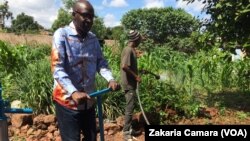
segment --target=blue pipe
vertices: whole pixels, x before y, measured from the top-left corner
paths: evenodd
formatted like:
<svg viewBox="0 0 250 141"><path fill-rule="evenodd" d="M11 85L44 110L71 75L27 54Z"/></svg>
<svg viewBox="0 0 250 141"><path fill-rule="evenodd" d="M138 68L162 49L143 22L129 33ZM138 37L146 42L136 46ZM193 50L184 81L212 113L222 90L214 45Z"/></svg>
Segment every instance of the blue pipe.
<svg viewBox="0 0 250 141"><path fill-rule="evenodd" d="M97 95L97 99L98 113L99 124L100 132L100 141L104 141L104 127L103 125L102 106L101 94L107 93L108 92L112 90L111 88L107 88L102 90L89 94L90 97L96 97Z"/></svg>
<svg viewBox="0 0 250 141"><path fill-rule="evenodd" d="M99 126L100 130L100 141L104 141L104 129L103 118L102 113L103 115L102 108L102 103L101 96L97 96L98 111Z"/></svg>
<svg viewBox="0 0 250 141"><path fill-rule="evenodd" d="M94 97L108 92L112 90L111 88L107 88L96 92L94 92L88 95L91 97Z"/></svg>
<svg viewBox="0 0 250 141"><path fill-rule="evenodd" d="M9 106L9 102L2 99L2 87L0 82L0 120L6 120L7 118L5 115L5 113L23 113L32 114L33 112L33 110L29 108L22 109L16 108L9 108L10 104Z"/></svg>
<svg viewBox="0 0 250 141"><path fill-rule="evenodd" d="M23 113L32 114L33 112L33 110L29 108L22 109L14 108L10 108L12 109L8 108L3 111L6 113Z"/></svg>

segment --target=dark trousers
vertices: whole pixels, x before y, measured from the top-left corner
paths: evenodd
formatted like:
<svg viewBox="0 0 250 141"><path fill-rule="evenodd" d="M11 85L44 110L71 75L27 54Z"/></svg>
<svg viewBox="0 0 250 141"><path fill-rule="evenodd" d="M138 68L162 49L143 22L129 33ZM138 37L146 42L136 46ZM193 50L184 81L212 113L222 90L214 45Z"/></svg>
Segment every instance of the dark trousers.
<svg viewBox="0 0 250 141"><path fill-rule="evenodd" d="M84 138L83 137L82 141L96 141L96 134L97 136L96 130L96 126L95 109L94 107L90 109L78 111L69 109L65 107L62 106L56 102L55 103L56 112L56 116L58 123L59 129L62 140L63 141L81 141L81 133L82 131Z"/></svg>
<svg viewBox="0 0 250 141"><path fill-rule="evenodd" d="M126 104L125 111L125 119L124 119L125 121L123 131L125 132L130 130L132 121L132 117L135 105L136 95L136 94L135 90L126 90L125 93Z"/></svg>

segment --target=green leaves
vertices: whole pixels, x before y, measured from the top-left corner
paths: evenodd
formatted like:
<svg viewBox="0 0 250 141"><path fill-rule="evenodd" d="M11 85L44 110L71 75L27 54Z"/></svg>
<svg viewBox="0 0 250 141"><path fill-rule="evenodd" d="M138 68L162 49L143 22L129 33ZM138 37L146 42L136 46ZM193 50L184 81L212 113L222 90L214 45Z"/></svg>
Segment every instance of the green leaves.
<svg viewBox="0 0 250 141"><path fill-rule="evenodd" d="M60 8L58 12L57 18L53 23L51 28L53 32L54 31L60 27L62 27L69 24L71 20L71 14L66 10L62 8Z"/></svg>
<svg viewBox="0 0 250 141"><path fill-rule="evenodd" d="M5 24L5 18L8 19L10 18L11 20L13 17L12 12L9 11L9 8L8 1L4 1L4 3L2 4L0 4L0 16L2 16L1 19L2 17L1 21L2 19L1 23L3 20L3 24L2 22L4 28Z"/></svg>
<svg viewBox="0 0 250 141"><path fill-rule="evenodd" d="M39 29L43 27L41 26L35 21L33 20L35 19L31 16L26 15L25 13L20 13L22 14L17 15L16 20L15 18L12 22L11 28L13 32L14 31L16 33L26 33L35 32L39 32Z"/></svg>
<svg viewBox="0 0 250 141"><path fill-rule="evenodd" d="M122 18L122 23L125 27L125 29L136 29L140 31L148 37L158 43L163 43L167 41L170 37L186 37L190 36L191 33L197 29L198 25L198 21L193 18L192 16L181 9L174 9L171 7L167 7L169 8L162 8L142 9L132 10L125 14Z"/></svg>
<svg viewBox="0 0 250 141"><path fill-rule="evenodd" d="M213 34L215 38L218 37L222 39L220 42L226 44L228 44L228 42L234 42L234 45L238 45L242 46L245 44L249 44L250 30L250 1L248 0L236 0L228 1L224 0L220 1L216 0L202 0L202 1L205 5L205 9L204 9L207 14L211 15L210 21L207 23L205 23L206 29ZM196 0L184 0L189 2L193 2Z"/></svg>
<svg viewBox="0 0 250 141"><path fill-rule="evenodd" d="M215 96L210 94L227 89L232 89L245 92L249 92L249 66L250 68L249 59L237 62L231 62L226 59L231 57L229 53L225 51L219 51L216 45L210 46L214 48L207 50L201 50L194 54L188 55L182 52L176 51L169 47L175 43L168 45L157 45L149 41L146 45L149 50L145 51L138 61L139 69L145 69L160 75L160 77L166 77L162 80L157 80L150 75L146 75L140 74L142 79L139 90L142 103L145 111L149 112L153 111L161 114L161 120L166 120L164 114L166 107L170 107L185 114L187 116L195 116L199 107L203 105L213 104L207 98ZM53 82L52 76L50 72L50 66L49 59L50 47L39 45L35 47L31 47L23 45L17 46L12 46L0 41L0 75L1 81L4 87L4 97L11 101L17 99L22 101L26 107L32 107L35 113L54 113L54 108L51 97ZM125 99L122 91L109 93L103 96L103 101L104 115L109 118L113 119L124 114L124 105ZM118 83L120 79L120 58L121 48L118 47L104 46L104 56L108 59L110 67ZM97 80L97 90L105 88L108 83L98 75ZM202 42L207 41L201 38ZM139 111L138 106L135 111Z"/></svg>
<svg viewBox="0 0 250 141"><path fill-rule="evenodd" d="M99 17L96 17L94 20L94 21L91 31L96 35L98 39L104 39L106 34L106 28L104 24L103 19Z"/></svg>
<svg viewBox="0 0 250 141"><path fill-rule="evenodd" d="M31 47L23 45L12 46L1 41L0 42L0 75L1 81L5 89L4 97L10 101L17 100L21 100L27 108L28 107L33 108L34 113L53 113L54 109L51 97L52 92L53 80L52 76L50 73L50 65L49 58L47 57L50 53L50 46L40 45L36 47Z"/></svg>

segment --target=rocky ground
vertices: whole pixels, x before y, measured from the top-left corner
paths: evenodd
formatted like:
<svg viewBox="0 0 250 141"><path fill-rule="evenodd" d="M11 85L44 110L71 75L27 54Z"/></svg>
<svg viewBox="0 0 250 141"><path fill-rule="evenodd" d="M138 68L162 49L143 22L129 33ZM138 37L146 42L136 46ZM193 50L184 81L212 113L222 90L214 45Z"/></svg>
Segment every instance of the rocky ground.
<svg viewBox="0 0 250 141"><path fill-rule="evenodd" d="M8 129L9 137L10 141L61 141L59 132L57 126L56 119L54 115L36 115L38 116L23 114L13 114L8 116L10 117L8 124L9 124ZM174 118L176 113L172 110L168 110L168 119L167 124L180 125L206 125L210 124L217 125L222 125L231 124L235 125L242 124L250 124L250 118L247 112L236 110L224 110L222 111L215 108L203 108L200 112L199 116L191 118ZM105 121L104 127L105 133L105 141L123 141L122 135L122 131L123 123L124 122L123 117L119 117L114 121ZM140 141L144 141L144 128L145 122L142 117L142 113L138 113L134 115L133 120L138 129L142 130L142 134L134 138L135 140ZM154 121L154 116L149 116L149 121ZM98 133L98 141L101 139Z"/></svg>
<svg viewBox="0 0 250 141"><path fill-rule="evenodd" d="M8 128L9 140L12 141L61 141L60 137L60 133L58 129L57 124L56 117L53 115L37 115L37 116L26 114L13 114L11 115L7 115L10 117L8 121ZM124 123L123 117L119 117L114 121L103 121L105 122L104 127L105 141L117 141L122 140L122 133L123 121ZM144 137L143 132L140 136L136 137L138 141L139 140L144 140ZM98 141L100 140L100 135L98 132ZM143 130L142 126L140 126L142 131L144 131ZM97 119L97 126L98 124L98 117Z"/></svg>

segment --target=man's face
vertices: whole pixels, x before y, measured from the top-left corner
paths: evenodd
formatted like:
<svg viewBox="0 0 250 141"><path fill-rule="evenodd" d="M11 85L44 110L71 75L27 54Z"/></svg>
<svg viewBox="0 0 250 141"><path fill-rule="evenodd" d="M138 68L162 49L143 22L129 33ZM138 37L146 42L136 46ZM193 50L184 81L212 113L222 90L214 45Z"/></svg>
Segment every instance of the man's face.
<svg viewBox="0 0 250 141"><path fill-rule="evenodd" d="M77 33L83 38L86 37L87 34L90 30L93 24L94 13L93 10L92 6L89 5L84 3L79 3L77 8L73 11L74 13L74 15L73 22L76 28Z"/></svg>
<svg viewBox="0 0 250 141"><path fill-rule="evenodd" d="M134 44L135 44L135 47L138 47L140 45L141 41L141 37L137 40L136 40Z"/></svg>

